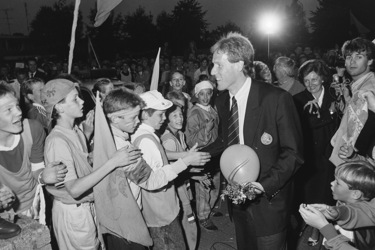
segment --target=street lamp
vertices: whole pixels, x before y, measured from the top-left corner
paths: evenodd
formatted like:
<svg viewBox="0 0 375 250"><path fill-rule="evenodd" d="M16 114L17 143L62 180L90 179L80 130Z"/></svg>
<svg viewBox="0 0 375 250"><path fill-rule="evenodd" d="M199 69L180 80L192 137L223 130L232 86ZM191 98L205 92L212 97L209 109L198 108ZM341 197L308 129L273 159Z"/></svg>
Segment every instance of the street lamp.
<svg viewBox="0 0 375 250"><path fill-rule="evenodd" d="M275 14L273 13L266 13L268 14L264 14L260 19L260 30L266 34L267 35L268 55L268 60L270 56L270 35L274 34L279 31L281 22L280 18Z"/></svg>

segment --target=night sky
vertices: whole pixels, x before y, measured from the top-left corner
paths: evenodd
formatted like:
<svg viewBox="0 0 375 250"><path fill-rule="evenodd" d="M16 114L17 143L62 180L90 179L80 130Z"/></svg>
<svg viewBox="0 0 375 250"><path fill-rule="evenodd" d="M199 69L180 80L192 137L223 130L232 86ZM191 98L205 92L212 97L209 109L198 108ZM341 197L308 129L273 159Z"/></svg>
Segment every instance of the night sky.
<svg viewBox="0 0 375 250"><path fill-rule="evenodd" d="M260 3L264 3L264 0L197 0L201 3L203 10L207 10L206 19L210 25L208 29L214 29L216 26L224 24L230 20L240 26L243 31L247 32L250 22L264 11L259 8ZM32 21L40 7L44 5L51 5L55 2L52 0L0 0L0 34L10 34L4 9L9 9L8 12L11 33L22 33L27 34L27 22L25 10L25 2L27 5L29 23ZM158 14L164 9L169 14L179 0L124 0L115 10L116 14L120 12L127 14L132 13L138 6L144 6L147 12L151 12L155 19ZM90 9L95 6L95 0L81 0L81 10L83 14L85 22L89 22L87 18ZM309 16L310 11L315 9L317 5L317 0L299 0L304 6L307 16ZM273 8L277 9L291 3L291 0L271 0ZM66 0L68 3L73 1Z"/></svg>

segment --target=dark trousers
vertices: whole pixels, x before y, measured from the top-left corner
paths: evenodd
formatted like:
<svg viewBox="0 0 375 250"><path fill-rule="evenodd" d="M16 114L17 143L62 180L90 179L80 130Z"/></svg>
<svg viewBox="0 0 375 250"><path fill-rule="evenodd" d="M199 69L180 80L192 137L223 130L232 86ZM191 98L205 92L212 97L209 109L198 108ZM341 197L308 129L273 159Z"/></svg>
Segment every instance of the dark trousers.
<svg viewBox="0 0 375 250"><path fill-rule="evenodd" d="M233 218L235 228L237 247L238 250L249 250L247 249L255 250L286 250L286 230L282 232L272 235L260 237L256 237L256 230L252 218L251 211L243 209L239 206L232 204Z"/></svg>
<svg viewBox="0 0 375 250"><path fill-rule="evenodd" d="M107 250L144 250L148 249L144 246L134 242L131 242L123 238L120 238L114 235L110 234L104 234L103 236Z"/></svg>

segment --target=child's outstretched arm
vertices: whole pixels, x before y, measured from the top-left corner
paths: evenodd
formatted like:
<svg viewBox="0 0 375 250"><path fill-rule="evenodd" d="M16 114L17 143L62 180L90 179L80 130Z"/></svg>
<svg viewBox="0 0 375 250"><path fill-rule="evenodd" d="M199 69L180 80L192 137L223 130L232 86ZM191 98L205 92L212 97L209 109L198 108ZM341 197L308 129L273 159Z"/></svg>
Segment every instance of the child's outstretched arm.
<svg viewBox="0 0 375 250"><path fill-rule="evenodd" d="M125 147L120 149L101 167L95 170L90 174L81 178L75 179L65 182L65 186L67 190L72 197L76 199L78 198L88 190L92 188L99 182L107 175L115 169L119 167L123 167L125 166L132 167L132 164L136 163L138 158L142 156L140 150L133 148L130 149Z"/></svg>
<svg viewBox="0 0 375 250"><path fill-rule="evenodd" d="M342 235L338 234L333 225L329 223L323 214L317 209L310 205L302 204L301 203L299 211L306 224L318 229L321 233L327 240L325 247L329 249L338 250L354 250L357 249L353 247L348 243L349 239Z"/></svg>

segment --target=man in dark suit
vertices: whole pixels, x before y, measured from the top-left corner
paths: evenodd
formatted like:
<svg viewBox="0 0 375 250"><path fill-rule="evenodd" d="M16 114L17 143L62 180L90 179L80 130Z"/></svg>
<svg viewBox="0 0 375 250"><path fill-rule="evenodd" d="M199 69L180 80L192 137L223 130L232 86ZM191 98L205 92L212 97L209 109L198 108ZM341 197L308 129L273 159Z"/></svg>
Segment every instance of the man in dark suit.
<svg viewBox="0 0 375 250"><path fill-rule="evenodd" d="M254 149L260 159L260 175L256 182L251 183L264 192L259 192L257 198L242 205L231 204L233 220L235 224L236 237L238 249L250 249L273 250L286 249L286 231L290 213L290 206L292 202L292 180L294 175L303 162L302 153L302 135L298 115L290 94L283 90L272 86L266 83L256 81L250 78L253 64L254 52L251 42L245 37L237 33L231 33L217 42L211 49L214 67L210 73L216 77L218 90L223 91L216 99L216 103L220 117L222 138L226 146L238 143L247 145ZM233 131L233 124L231 120L235 103L237 129ZM237 138L233 138L233 133L238 133Z"/></svg>
<svg viewBox="0 0 375 250"><path fill-rule="evenodd" d="M44 81L46 81L46 74L39 69L38 68L36 59L32 58L28 60L28 70L29 78L39 78L43 80Z"/></svg>

